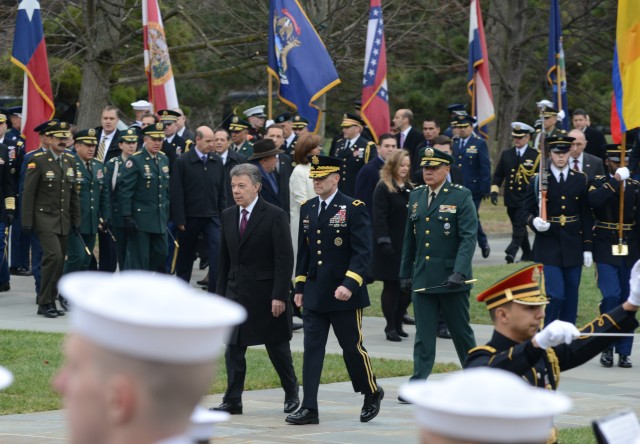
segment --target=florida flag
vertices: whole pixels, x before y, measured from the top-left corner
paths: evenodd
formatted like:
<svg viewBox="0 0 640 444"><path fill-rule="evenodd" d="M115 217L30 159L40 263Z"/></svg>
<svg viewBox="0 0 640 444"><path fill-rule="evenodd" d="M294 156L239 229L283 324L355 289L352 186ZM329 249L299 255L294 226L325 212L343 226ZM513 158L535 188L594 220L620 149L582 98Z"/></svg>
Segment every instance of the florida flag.
<svg viewBox="0 0 640 444"><path fill-rule="evenodd" d="M481 136L487 139L488 133L487 124L495 118L489 70L489 62L485 36L479 0L472 0L470 11L469 48L468 77L468 91L472 99L472 106L471 110L472 114L477 120L477 128Z"/></svg>
<svg viewBox="0 0 640 444"><path fill-rule="evenodd" d="M55 111L53 100L43 28L41 19L39 2L35 0L24 0L19 3L11 61L24 71L23 108L22 131L26 140L26 151L29 152L39 147L39 138L34 128L44 122L53 118Z"/></svg>
<svg viewBox="0 0 640 444"><path fill-rule="evenodd" d="M371 0L366 43L363 83L361 116L369 128L377 144L379 136L390 131L390 118L388 100L386 53L382 12L380 0Z"/></svg>
<svg viewBox="0 0 640 444"><path fill-rule="evenodd" d="M157 0L143 0L142 6L145 70L147 74L149 101L152 105L154 111L179 107L172 69L161 16Z"/></svg>

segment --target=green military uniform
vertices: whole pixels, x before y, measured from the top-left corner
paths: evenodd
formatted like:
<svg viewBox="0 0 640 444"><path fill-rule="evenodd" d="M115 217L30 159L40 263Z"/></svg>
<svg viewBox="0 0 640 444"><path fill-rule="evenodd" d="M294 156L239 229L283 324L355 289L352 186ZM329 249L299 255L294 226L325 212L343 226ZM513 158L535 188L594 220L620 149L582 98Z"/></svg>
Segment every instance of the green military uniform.
<svg viewBox="0 0 640 444"><path fill-rule="evenodd" d="M110 221L110 208L109 193L105 180L102 162L92 159L85 162L76 154L76 189L79 196L81 220L79 232L71 233L68 240L67 257L64 268L64 273L89 269L92 255L87 253L86 248L92 254L100 221ZM98 145L94 129L77 132L75 137L76 143L84 143L92 145Z"/></svg>
<svg viewBox="0 0 640 444"><path fill-rule="evenodd" d="M55 303L57 295L57 283L62 273L68 235L73 226L80 226L80 211L78 195L74 188L76 180L76 161L72 154L65 152L59 155L49 149L33 156L27 164L23 195L22 217L23 229L35 231L40 242L43 252L41 271L41 287L37 302L42 309ZM68 124L63 122L50 121L42 131L51 137L69 138Z"/></svg>
<svg viewBox="0 0 640 444"><path fill-rule="evenodd" d="M433 190L426 186L417 187L410 193L408 215L405 232L400 270L400 279L413 279L412 298L416 321L416 338L414 346L414 373L411 379L427 379L434 364L438 314L441 310L452 336L460 362L463 363L469 349L475 347L475 339L469 323L469 285L463 284L431 289L451 280L455 273L459 273L461 281L472 279L471 264L476 242L478 220L470 191L462 186L452 184L445 179L430 205L428 199ZM421 166L430 168L453 163L453 157L435 149L427 148Z"/></svg>
<svg viewBox="0 0 640 444"><path fill-rule="evenodd" d="M234 143L231 144L230 149L231 149L241 154L247 158L253 155L253 143L247 140L242 145L238 146Z"/></svg>
<svg viewBox="0 0 640 444"><path fill-rule="evenodd" d="M161 152L154 156L148 152L145 147L127 159L122 172L119 197L120 201L121 214L125 221L130 220L136 225L128 240L127 252L129 263L124 266L128 269L139 269L153 271L159 271L164 264L167 253L167 229L169 202L169 162L166 155ZM161 127L163 124L155 124Z"/></svg>
<svg viewBox="0 0 640 444"><path fill-rule="evenodd" d="M242 119L237 116L233 116L229 125L229 132L240 132L246 130L248 131L251 125L246 121ZM239 153L248 158L253 154L253 143L246 139L241 145L237 145L234 143L231 144L230 149Z"/></svg>

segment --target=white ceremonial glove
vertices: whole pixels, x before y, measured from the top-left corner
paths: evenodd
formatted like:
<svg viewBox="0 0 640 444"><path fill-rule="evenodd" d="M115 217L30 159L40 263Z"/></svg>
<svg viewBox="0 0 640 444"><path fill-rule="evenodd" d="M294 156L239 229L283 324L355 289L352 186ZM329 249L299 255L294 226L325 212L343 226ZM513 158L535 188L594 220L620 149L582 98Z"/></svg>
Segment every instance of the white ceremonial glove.
<svg viewBox="0 0 640 444"><path fill-rule="evenodd" d="M588 268L592 266L593 262L593 259L592 252L585 251L584 253L583 251L583 262L584 266Z"/></svg>
<svg viewBox="0 0 640 444"><path fill-rule="evenodd" d="M545 221L539 217L535 217L533 221L533 225L538 232L544 232L548 231L550 227L550 223L546 221Z"/></svg>
<svg viewBox="0 0 640 444"><path fill-rule="evenodd" d="M623 181L624 181L630 177L630 173L628 168L626 167L621 167L616 170L615 174L620 176L622 182Z"/></svg>
<svg viewBox="0 0 640 444"><path fill-rule="evenodd" d="M562 344L570 344L572 341L580 336L580 331L574 326L576 325L564 321L556 320L539 332L533 338L540 348L545 349Z"/></svg>
<svg viewBox="0 0 640 444"><path fill-rule="evenodd" d="M640 306L640 260L633 266L631 273L630 282L630 294L627 301L636 306Z"/></svg>

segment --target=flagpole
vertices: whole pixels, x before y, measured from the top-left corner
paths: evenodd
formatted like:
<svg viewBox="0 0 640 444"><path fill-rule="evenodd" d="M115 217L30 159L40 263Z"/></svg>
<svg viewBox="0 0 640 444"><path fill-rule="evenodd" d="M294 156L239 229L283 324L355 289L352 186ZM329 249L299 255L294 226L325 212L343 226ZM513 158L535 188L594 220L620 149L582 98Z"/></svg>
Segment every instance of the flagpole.
<svg viewBox="0 0 640 444"><path fill-rule="evenodd" d="M624 210L625 180L622 180L619 185L619 224L618 231L619 243L617 246L613 246L613 256L623 256L628 255L628 251L623 244L623 234ZM626 143L626 131L622 135L622 139L620 159L620 168L625 167Z"/></svg>
<svg viewBox="0 0 640 444"><path fill-rule="evenodd" d="M556 111L560 112L563 108L562 97L561 81L560 70L560 66L556 60L556 74L557 94L557 98L558 110ZM562 124L563 128L567 128L564 125L564 118L568 118L568 116L564 116ZM555 56L558 58L559 54Z"/></svg>
<svg viewBox="0 0 640 444"><path fill-rule="evenodd" d="M268 120L272 120L272 98L273 86L272 84L273 80L272 76L268 73Z"/></svg>

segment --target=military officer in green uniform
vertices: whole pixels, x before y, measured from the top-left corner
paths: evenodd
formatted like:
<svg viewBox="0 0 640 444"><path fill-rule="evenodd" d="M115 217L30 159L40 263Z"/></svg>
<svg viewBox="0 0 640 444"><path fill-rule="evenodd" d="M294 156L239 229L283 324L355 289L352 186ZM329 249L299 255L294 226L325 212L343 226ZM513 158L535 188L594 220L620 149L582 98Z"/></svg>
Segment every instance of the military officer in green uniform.
<svg viewBox="0 0 640 444"><path fill-rule="evenodd" d="M231 137L232 143L228 148L241 154L246 158L250 157L253 153L253 143L248 140L248 131L251 125L246 121L234 115L229 126L229 132Z"/></svg>
<svg viewBox="0 0 640 444"><path fill-rule="evenodd" d="M450 331L461 365L466 358L468 350L476 346L469 319L469 291L471 287L466 281L472 278L472 259L475 248L478 219L470 191L462 186L450 183L447 179L451 164L455 161L452 156L434 148L427 148L421 163L425 185L415 188L410 194L400 270L401 286L410 289L412 281L412 298L416 322L416 338L414 346L414 372L411 379L425 379L430 375L434 362L438 320L438 312L442 312Z"/></svg>
<svg viewBox="0 0 640 444"><path fill-rule="evenodd" d="M107 229L109 223L111 210L110 209L109 194L104 177L103 164L94 158L97 144L96 131L92 128L80 131L75 135L76 166L76 189L78 193L80 205L81 222L78 231L70 233L67 248L67 259L64 266L64 274L76 271L88 270L90 265L97 234L100 224L102 229Z"/></svg>
<svg viewBox="0 0 640 444"><path fill-rule="evenodd" d="M40 125L34 130L41 134L46 151L35 154L29 161L27 165L24 185L22 214L23 232L30 236L33 229L39 239L43 252L41 271L41 287L37 298L38 306L38 314L52 319L65 314L56 308L57 284L62 273L69 232L80 225L80 212L78 194L74 188L76 180L76 161L73 155L65 151L70 135L68 123L51 120Z"/></svg>
<svg viewBox="0 0 640 444"><path fill-rule="evenodd" d="M167 252L167 227L169 203L169 161L166 155L160 151L164 138L163 123L146 126L142 131L144 138L144 147L125 160L121 181L120 205L125 231L129 234L127 252L129 262L124 268L154 271L163 271Z"/></svg>
<svg viewBox="0 0 640 444"><path fill-rule="evenodd" d="M536 135L534 143L534 148L539 151L540 150L539 146L541 137L542 128L544 128L545 138L561 136L566 134L566 130L556 127L559 112L553 108L553 103L547 100L543 100L537 103L546 107L542 113L544 120L540 129L536 128Z"/></svg>
<svg viewBox="0 0 640 444"><path fill-rule="evenodd" d="M113 158L104 166L105 177L104 182L110 193L111 212L110 229L116 241L117 256L119 269L124 271L128 239L128 235L124 229L124 220L121 213L120 200L121 179L127 159L136 152L139 135L136 127L132 127L119 133L118 145L121 151L121 155Z"/></svg>

